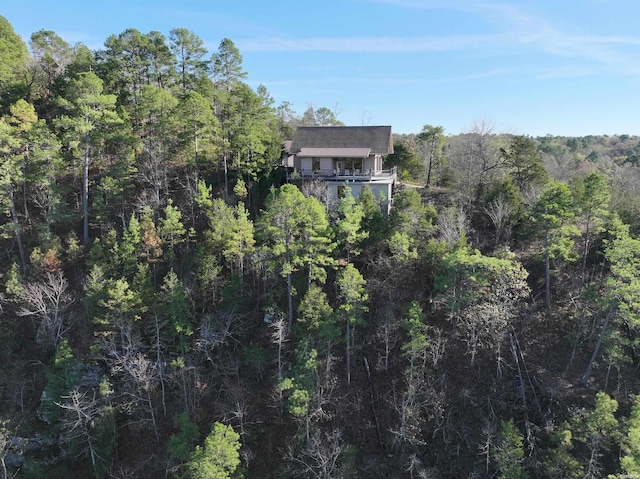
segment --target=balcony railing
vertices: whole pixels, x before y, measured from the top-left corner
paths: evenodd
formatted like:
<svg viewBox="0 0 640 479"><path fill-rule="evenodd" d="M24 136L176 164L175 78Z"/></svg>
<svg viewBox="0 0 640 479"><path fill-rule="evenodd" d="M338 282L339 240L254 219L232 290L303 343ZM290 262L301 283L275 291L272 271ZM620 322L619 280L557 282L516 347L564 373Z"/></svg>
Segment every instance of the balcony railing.
<svg viewBox="0 0 640 479"><path fill-rule="evenodd" d="M304 169L296 170L292 175L296 174L301 177L304 178L348 179L350 178L362 180L368 180L396 178L397 174L397 167L390 169L377 171L369 169L362 171L358 170L344 169L340 170L336 169L331 170L325 169L316 170Z"/></svg>

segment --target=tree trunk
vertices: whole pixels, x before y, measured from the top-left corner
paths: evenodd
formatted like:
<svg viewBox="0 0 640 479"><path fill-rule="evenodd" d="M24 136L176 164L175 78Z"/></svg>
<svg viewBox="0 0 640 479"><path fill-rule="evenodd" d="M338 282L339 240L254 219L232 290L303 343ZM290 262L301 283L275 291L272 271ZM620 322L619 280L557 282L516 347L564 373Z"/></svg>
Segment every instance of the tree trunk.
<svg viewBox="0 0 640 479"><path fill-rule="evenodd" d="M589 217L586 223L585 234L583 254L582 267L582 272L583 280L585 280L586 266L589 247L590 241L590 224L591 222Z"/></svg>
<svg viewBox="0 0 640 479"><path fill-rule="evenodd" d="M224 169L224 175L225 195L225 200L227 200L227 202L229 198L228 179L228 166L227 155L226 150L223 155Z"/></svg>
<svg viewBox="0 0 640 479"><path fill-rule="evenodd" d="M12 217L12 221L15 229L15 235L18 246L21 263L22 271L24 275L27 270L27 262L23 243L21 233L20 226L17 213L15 206L14 199L14 195L12 187L10 187L9 198L10 196L10 212Z"/></svg>
<svg viewBox="0 0 640 479"><path fill-rule="evenodd" d="M287 285L288 307L288 332L290 333L292 332L293 318L293 314L292 291L292 284L291 273L287 273Z"/></svg>
<svg viewBox="0 0 640 479"><path fill-rule="evenodd" d="M198 159L199 161L198 155L199 151L198 150L198 137L197 126L194 125L194 130L195 152L194 158L195 180L195 184L197 185L199 177L199 168Z"/></svg>
<svg viewBox="0 0 640 479"><path fill-rule="evenodd" d="M350 322L350 318L347 318L346 323L346 358L347 380L347 384L350 385L351 369L351 339Z"/></svg>
<svg viewBox="0 0 640 479"><path fill-rule="evenodd" d="M432 166L433 160L432 155L429 159L427 168L426 183L425 185L428 189L430 186L432 170Z"/></svg>
<svg viewBox="0 0 640 479"><path fill-rule="evenodd" d="M599 336L593 352L586 370L580 381L580 385L583 387L586 387L590 378L594 364L598 354L604 337L607 331L609 323L614 311L615 307L615 303L613 300L612 302L606 316Z"/></svg>
<svg viewBox="0 0 640 479"><path fill-rule="evenodd" d="M547 223L545 226L545 296L547 312L551 310L551 304L550 281L550 266L549 243L549 226Z"/></svg>
<svg viewBox="0 0 640 479"><path fill-rule="evenodd" d="M83 217L83 244L87 245L89 243L89 239L88 202L89 167L89 145L88 132L85 136L85 151L83 163L83 190L82 195Z"/></svg>

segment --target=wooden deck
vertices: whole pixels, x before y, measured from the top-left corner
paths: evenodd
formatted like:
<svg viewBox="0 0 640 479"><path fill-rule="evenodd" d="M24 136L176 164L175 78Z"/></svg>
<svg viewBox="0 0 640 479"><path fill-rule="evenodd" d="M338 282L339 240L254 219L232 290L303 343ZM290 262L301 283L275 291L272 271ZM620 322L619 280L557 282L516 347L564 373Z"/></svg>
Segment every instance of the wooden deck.
<svg viewBox="0 0 640 479"><path fill-rule="evenodd" d="M289 179L296 176L307 179L313 178L322 179L329 181L367 181L388 180L390 179L395 180L397 176L397 168L395 167L388 170L381 170L375 171L369 170L362 172L358 170L351 171L347 169L341 171L333 170L297 170L289 174Z"/></svg>

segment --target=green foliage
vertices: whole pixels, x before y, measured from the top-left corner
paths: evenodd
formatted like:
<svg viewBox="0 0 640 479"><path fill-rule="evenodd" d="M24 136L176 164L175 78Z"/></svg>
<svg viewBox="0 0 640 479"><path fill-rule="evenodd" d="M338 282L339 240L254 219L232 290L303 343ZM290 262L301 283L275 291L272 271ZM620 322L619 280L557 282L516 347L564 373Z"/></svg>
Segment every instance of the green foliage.
<svg viewBox="0 0 640 479"><path fill-rule="evenodd" d="M119 331L122 339L124 333L133 323L141 318L141 314L149 307L143 303L139 291L133 289L128 281L123 278L105 280L102 292L97 292L100 297L96 305L100 307L100 314L93 317L93 322L98 331L107 332Z"/></svg>
<svg viewBox="0 0 640 479"><path fill-rule="evenodd" d="M429 345L427 334L427 330L423 311L418 302L414 301L409 304L402 322L403 327L407 333L408 339L402 346L402 351L409 361L409 368L407 372L407 382L415 380L425 372L427 349Z"/></svg>
<svg viewBox="0 0 640 479"><path fill-rule="evenodd" d="M607 241L605 255L610 264L611 276L607 282L611 298L615 303L623 320L630 326L637 328L640 324L640 279L637 274L640 269L640 239L631 237L628 232L628 228L621 224L614 239Z"/></svg>
<svg viewBox="0 0 640 479"><path fill-rule="evenodd" d="M29 56L26 45L19 35L16 34L11 24L4 17L0 16L0 93L4 95L10 86L18 81L20 74L26 69Z"/></svg>
<svg viewBox="0 0 640 479"><path fill-rule="evenodd" d="M7 273L5 281L5 290L9 297L15 300L22 297L24 290L24 286L20 271L20 268L17 263L13 262L10 267Z"/></svg>
<svg viewBox="0 0 640 479"><path fill-rule="evenodd" d="M524 136L513 136L508 146L501 149L502 161L515 185L522 191L529 187L544 184L547 178L547 173L543 165L542 159L537 150L535 143L531 138Z"/></svg>
<svg viewBox="0 0 640 479"><path fill-rule="evenodd" d="M573 261L576 257L574 248L575 244L573 237L578 234L577 228L571 221L575 216L573 196L567 183L552 180L547 183L532 209L533 222L539 226L539 230L545 240L543 244L545 263L545 288L547 309L551 308L551 295L550 291L551 275L551 260Z"/></svg>
<svg viewBox="0 0 640 479"><path fill-rule="evenodd" d="M349 261L351 256L360 254L359 244L368 237L369 233L361 228L365 214L363 206L357 203L355 198L352 196L350 187L346 187L343 195L340 199L337 206L338 218L335 225L336 231L336 238L341 244L347 255L347 261Z"/></svg>
<svg viewBox="0 0 640 479"><path fill-rule="evenodd" d="M227 205L220 197L211 201L211 206L207 214L209 221L209 228L205 233L206 237L205 254L215 254L220 264L223 259L231 270L242 276L244 272L245 258L250 255L254 248L255 244L253 223L250 219L244 204L240 203L234 207ZM202 200L206 205L207 200Z"/></svg>
<svg viewBox="0 0 640 479"><path fill-rule="evenodd" d="M467 345L467 350L471 357L471 364L474 365L477 353L484 349L499 351L500 346L509 327L517 317L517 311L522 301L529 293L527 282L528 274L512 253L505 253L500 257L487 257L476 251L471 252L466 246L459 246L452 252L445 254L440 265L440 271L435 278L435 290L443 292L450 311L448 316L457 326Z"/></svg>
<svg viewBox="0 0 640 479"><path fill-rule="evenodd" d="M338 293L341 303L338 309L342 319L353 325L364 322L363 314L369 309L366 304L369 299L369 295L365 288L366 282L361 273L357 270L353 264L347 264L344 268L339 271L337 281Z"/></svg>
<svg viewBox="0 0 640 479"><path fill-rule="evenodd" d="M123 233L121 242L114 246L117 248L116 255L121 265L121 273L128 277L132 276L136 270L139 252L142 240L140 224L134 214L132 213L129 223Z"/></svg>
<svg viewBox="0 0 640 479"><path fill-rule="evenodd" d="M592 173L584 177L579 178L572 186L573 191L576 199L576 205L579 209L580 213L584 217L586 222L600 222L607 218L608 208L611 195L608 182L604 175L597 173Z"/></svg>
<svg viewBox="0 0 640 479"><path fill-rule="evenodd" d="M447 142L444 132L444 128L440 126L424 125L421 131L416 137L420 143L422 156L426 172L426 179L425 186L430 188L433 177L435 177L435 182L438 186L442 178L445 164L444 148Z"/></svg>
<svg viewBox="0 0 640 479"><path fill-rule="evenodd" d="M309 106L300 119L301 124L304 126L345 126L337 117L335 112L326 107L315 108L313 105L309 105Z"/></svg>
<svg viewBox="0 0 640 479"><path fill-rule="evenodd" d="M170 270L165 277L162 284L158 302L160 314L163 320L163 325L169 330L171 337L174 338L173 344L177 344L177 351L181 354L185 354L188 350L187 338L193 335L194 331L194 327L192 321L190 298L186 289L173 270Z"/></svg>
<svg viewBox="0 0 640 479"><path fill-rule="evenodd" d="M201 302L207 307L216 304L220 299L219 293L221 289L227 281L222 274L223 269L215 255L209 255L207 249L203 251L198 251L196 272L199 283Z"/></svg>
<svg viewBox="0 0 640 479"><path fill-rule="evenodd" d="M317 351L311 347L310 342L308 338L303 338L299 343L295 351L295 358L290 377L283 379L281 389L288 392L288 412L299 419L309 415L309 404L315 392L316 384L316 370L318 366Z"/></svg>
<svg viewBox="0 0 640 479"><path fill-rule="evenodd" d="M485 196L485 203L490 204L500 199L504 200L509 207L511 213L512 221L515 222L519 220L523 213L523 205L522 194L514 182L512 176L506 175L494 183Z"/></svg>
<svg viewBox="0 0 640 479"><path fill-rule="evenodd" d="M194 33L185 28L175 28L170 31L169 39L170 41L170 49L175 56L177 61L177 67L180 80L180 85L184 93L189 92L196 88L201 80L207 75L208 61L204 60L207 51L202 40Z"/></svg>
<svg viewBox="0 0 640 479"><path fill-rule="evenodd" d="M215 142L220 126L214 115L211 103L206 97L199 93L194 91L181 98L175 110L179 131L179 151L183 157L186 164L194 167L196 171L210 171L217 154ZM210 80L205 77L200 81L205 83Z"/></svg>
<svg viewBox="0 0 640 479"><path fill-rule="evenodd" d="M434 222L437 217L437 212L434 206L430 204L423 204L420 194L414 188L405 188L396 193L394 200L394 206L391 212L390 221L391 228L395 231L409 235L417 245L425 244L427 240L436 230Z"/></svg>
<svg viewBox="0 0 640 479"><path fill-rule="evenodd" d="M595 400L595 407L593 411L587 413L583 416L577 416L575 422L576 434L575 436L577 440L585 441L591 437L595 436L612 437L616 434L618 427L618 422L614 415L618 408L618 402L607 394L603 392L597 392Z"/></svg>
<svg viewBox="0 0 640 479"><path fill-rule="evenodd" d="M333 263L330 255L334 247L331 236L331 230L326 211L320 202L314 197L305 197L294 184L286 184L274 191L267 199L266 207L257 222L258 234L268 252L273 258L280 275L287 278L289 306L288 322L290 330L293 322L291 275L301 267L307 267L309 282L314 281L324 282L326 275L325 267Z"/></svg>
<svg viewBox="0 0 640 479"><path fill-rule="evenodd" d="M384 164L385 168L398 167L401 175L406 175L410 179L416 179L424 176L424 165L418 153L404 143L399 141L394 141L394 153L387 155L384 159Z"/></svg>
<svg viewBox="0 0 640 479"><path fill-rule="evenodd" d="M555 440L555 449L552 453L549 467L551 471L564 473L568 477L574 478L581 477L602 477L602 465L600 461L603 452L609 449L619 433L619 423L615 416L619 403L604 392L597 392L595 400L594 410L577 410L556 435Z"/></svg>
<svg viewBox="0 0 640 479"><path fill-rule="evenodd" d="M621 467L626 476L640 476L640 396L636 396L629 418L625 422L624 427L626 430L626 435L622 440L622 450L624 455L620 460Z"/></svg>
<svg viewBox="0 0 640 479"><path fill-rule="evenodd" d="M534 219L542 225L545 229L555 230L559 229L569 220L573 219L575 215L573 196L569 185L563 182L551 180L545 186L535 204L532 211Z"/></svg>
<svg viewBox="0 0 640 479"><path fill-rule="evenodd" d="M97 479L106 479L109 475L109 471L116 455L116 410L112 403L113 390L110 382L108 378L102 378L98 387L97 395L98 393L97 409L94 413L93 421L89 424L91 441L95 447L96 460L93 468Z"/></svg>
<svg viewBox="0 0 640 479"><path fill-rule="evenodd" d="M301 325L301 329L305 334L317 336L320 342L329 341L336 338L339 333L335 321L335 317L333 309L329 303L327 297L322 288L315 284L311 285L300 302L298 308L297 322Z"/></svg>
<svg viewBox="0 0 640 479"><path fill-rule="evenodd" d="M41 395L38 413L40 418L57 430L61 413L58 403L62 403L62 397L72 389L77 386L79 378L75 368L76 362L71 347L65 338L58 343L55 353L53 365L47 375L47 384Z"/></svg>
<svg viewBox="0 0 640 479"><path fill-rule="evenodd" d="M576 197L576 202L583 225L584 248L583 249L583 275L586 269L587 259L592 239L592 236L603 231L602 225L609 215L609 205L611 197L610 189L607 181L605 177L598 173L593 173L583 178L580 178L573 186L574 193Z"/></svg>
<svg viewBox="0 0 640 479"><path fill-rule="evenodd" d="M338 290L338 297L341 303L337 311L339 318L346 324L346 332L345 336L346 350L347 382L350 382L351 372L351 355L355 342L355 326L365 324L364 314L368 309L367 303L369 299L369 295L366 289L366 281L358 270L354 267L352 263L348 263L345 267L338 272L336 283Z"/></svg>
<svg viewBox="0 0 640 479"><path fill-rule="evenodd" d="M382 239L386 236L388 227L388 218L383 214L381 206L369 186L365 185L362 189L358 198L358 203L362 206L363 212L362 229L368 233L368 238L363 241L363 245L372 244Z"/></svg>
<svg viewBox="0 0 640 479"><path fill-rule="evenodd" d="M414 241L410 235L406 233L397 231L392 233L387 242L391 256L396 263L400 264L409 262L418 258L418 253L414 245Z"/></svg>
<svg viewBox="0 0 640 479"><path fill-rule="evenodd" d="M170 458L174 461L180 463L186 462L190 459L191 453L196 445L199 437L199 431L197 425L190 421L188 412L181 412L173 416L173 425L178 431L170 436L167 445L167 451Z"/></svg>
<svg viewBox="0 0 640 479"><path fill-rule="evenodd" d="M522 433L516 428L512 419L501 422L501 431L499 436L497 445L493 449L493 457L499 469L499 474L497 477L501 479L526 479L528 476L524 470L523 465L524 454L523 445L524 439Z"/></svg>
<svg viewBox="0 0 640 479"><path fill-rule="evenodd" d="M123 123L115 110L116 96L103 93L103 82L94 72L81 72L75 79L70 82L66 97L58 100L59 105L68 114L62 116L55 121L55 125L62 131L67 146L76 158L82 158L83 173L82 201L83 207L83 244L89 244L89 194L88 189L91 152L99 152L109 128Z"/></svg>
<svg viewBox="0 0 640 479"><path fill-rule="evenodd" d="M506 300L516 300L527 294L528 290L526 283L527 274L522 265L515 260L512 253L503 258L484 256L478 250L471 251L466 245L461 245L443 256L440 265L440 271L435 278L435 290L448 292L448 302L452 312L458 311L486 298L490 294L502 297Z"/></svg>
<svg viewBox="0 0 640 479"><path fill-rule="evenodd" d="M164 217L160 218L158 229L158 235L164 244L168 245L170 254L174 255L174 248L180 243L184 242L185 238L186 230L181 220L182 218L182 214L178 208L173 205L173 200L169 199L167 205L164 209Z"/></svg>
<svg viewBox="0 0 640 479"><path fill-rule="evenodd" d="M234 431L232 427L215 421L211 432L205 439L204 446L197 446L192 454L188 464L189 476L190 479L239 479L243 477L239 469L240 463L240 459L239 452L241 445L239 441L239 435Z"/></svg>
<svg viewBox="0 0 640 479"><path fill-rule="evenodd" d="M262 371L272 358L272 354L270 350L259 345L251 345L244 346L242 354L242 363L258 371Z"/></svg>
<svg viewBox="0 0 640 479"><path fill-rule="evenodd" d="M592 385L615 392L624 412L637 388L638 347L640 340L640 244L635 234L640 210L638 192L640 137L627 135L533 138L494 134L488 129L448 138L441 127L426 125L418 135L395 135L395 153L384 159L386 167L398 167L402 180L391 198L376 197L366 185L357 199L346 193L329 216L324 206L286 182L279 166L281 141L299 124L340 125L334 110L312 106L298 116L285 101L276 111L266 87L249 87L238 48L225 38L212 58L196 34L178 27L167 35L130 29L109 37L100 51L69 44L52 31L41 30L31 35L31 56L5 20L0 18L0 239L4 262L0 261L0 332L3 343L0 389L6 414L21 417L10 451L27 459L16 477L142 476L237 477L240 461L238 436L227 426L218 425L200 447L195 417L230 417L252 441L246 456L252 476L273 477L277 468L297 464L296 476L351 477L361 465L379 476L469 477L477 471L479 439L485 435L486 475L576 478L638 474L638 404L617 427L615 401L599 394L591 408L581 409L589 391L570 388L550 399L538 382L552 383L565 365L557 365L571 316L576 349L566 373L568 380L590 344L601 340L602 352L593 355L603 369ZM36 346L33 335L42 325L17 316L33 286L62 270L77 303L65 314L55 358ZM556 277L557 302L544 319L527 286L542 284L538 252L549 258L549 274ZM512 420L484 429L501 417L522 417L514 393L527 396L530 457ZM345 346L349 381L352 355L358 381L347 387L335 378L337 343ZM288 312L294 335L260 321L265 305ZM447 243L436 238L437 228L461 217L460 204L470 227ZM571 243L581 234L582 281L574 281L579 268L569 262L578 252ZM75 392L86 407L74 429L71 393ZM428 186L457 186L425 192L402 183L424 178ZM521 355L513 359L507 350L509 333L517 333ZM483 359L471 368L462 364L464 351ZM371 385L366 382L363 358L371 362ZM609 216L610 209L623 214L630 227ZM491 215L500 203L506 210L498 223ZM520 365L524 393L512 381ZM277 380L271 373L275 347L278 352ZM569 185L548 179L543 163L554 178L571 179ZM378 454L376 435L390 455ZM557 427L548 418L572 417ZM492 220L497 240L486 239ZM401 450L386 449L390 435ZM29 448L17 447L27 437Z"/></svg>
<svg viewBox="0 0 640 479"><path fill-rule="evenodd" d="M544 467L548 477L561 477L569 479L579 479L584 477L583 468L579 461L574 457L574 438L571 430L567 428L562 428L552 436L552 443L548 450L548 456L544 462Z"/></svg>

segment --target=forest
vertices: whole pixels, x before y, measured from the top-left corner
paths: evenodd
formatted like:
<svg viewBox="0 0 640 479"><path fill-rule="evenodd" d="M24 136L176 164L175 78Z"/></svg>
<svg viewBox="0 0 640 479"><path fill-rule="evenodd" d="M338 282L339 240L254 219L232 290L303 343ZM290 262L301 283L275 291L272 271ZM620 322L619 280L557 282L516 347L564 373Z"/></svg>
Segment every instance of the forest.
<svg viewBox="0 0 640 479"><path fill-rule="evenodd" d="M346 184L343 197L333 200L322 182L289 181L281 166L282 146L298 126L342 125L332 109L310 105L301 115L287 102L276 105L265 87L250 88L239 49L226 37L211 54L196 33L183 28L145 34L133 28L108 37L99 51L68 43L53 31L37 30L26 43L5 18L0 21L0 479L17 478L392 478L640 478L640 137L626 134L577 137L513 135L478 121L462 134L448 135L435 119L414 134L394 135L394 151L384 162L400 171L390 215L383 214L379 200L366 188L355 198Z"/></svg>

